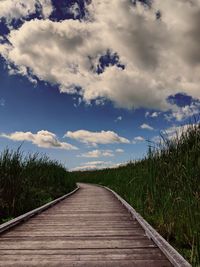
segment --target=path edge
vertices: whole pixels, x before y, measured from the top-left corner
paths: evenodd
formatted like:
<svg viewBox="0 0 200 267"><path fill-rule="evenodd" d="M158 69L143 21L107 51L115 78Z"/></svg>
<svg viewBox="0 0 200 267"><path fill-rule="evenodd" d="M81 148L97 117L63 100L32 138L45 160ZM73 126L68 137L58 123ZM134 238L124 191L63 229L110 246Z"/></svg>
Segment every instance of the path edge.
<svg viewBox="0 0 200 267"><path fill-rule="evenodd" d="M77 183L76 186L76 188L72 191L54 200L39 207L26 213L15 218L7 222L0 225L0 234L21 223L36 215L53 206L75 193L80 189L80 187Z"/></svg>
<svg viewBox="0 0 200 267"><path fill-rule="evenodd" d="M189 262L184 259L185 258L174 249L156 230L138 213L136 211L133 207L120 196L114 191L106 186L95 184L96 185L106 189L114 195L128 211L130 214L131 212L132 217L138 221L138 222L144 230L146 235L151 239L153 240L153 241L164 254L171 263L172 263L174 267L192 267L192 266Z"/></svg>

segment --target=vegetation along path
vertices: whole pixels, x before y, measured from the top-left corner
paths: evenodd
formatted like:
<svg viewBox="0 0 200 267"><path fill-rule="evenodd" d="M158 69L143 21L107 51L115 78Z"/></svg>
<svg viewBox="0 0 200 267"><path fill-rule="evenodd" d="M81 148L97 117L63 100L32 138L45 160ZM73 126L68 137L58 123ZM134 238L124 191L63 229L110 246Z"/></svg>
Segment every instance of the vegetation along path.
<svg viewBox="0 0 200 267"><path fill-rule="evenodd" d="M88 267L93 266L124 267L134 266L163 267L174 266L162 252L158 246L147 236L145 231L140 224L114 194L104 188L92 185L80 184L80 189L75 193L37 215L9 229L1 234L0 239L0 266L83 266ZM190 266L189 264L182 262L180 266Z"/></svg>

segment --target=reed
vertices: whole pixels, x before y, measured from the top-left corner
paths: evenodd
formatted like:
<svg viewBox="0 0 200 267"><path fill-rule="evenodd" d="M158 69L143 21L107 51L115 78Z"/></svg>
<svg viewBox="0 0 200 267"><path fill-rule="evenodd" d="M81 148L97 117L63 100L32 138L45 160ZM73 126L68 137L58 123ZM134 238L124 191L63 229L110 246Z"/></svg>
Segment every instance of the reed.
<svg viewBox="0 0 200 267"><path fill-rule="evenodd" d="M0 154L0 223L17 216L42 205L50 201L71 191L75 188L75 182L70 177L65 168L56 161L51 160L46 156L41 156L38 154L30 154L25 156L21 150L14 151L7 149Z"/></svg>
<svg viewBox="0 0 200 267"><path fill-rule="evenodd" d="M145 158L136 162L130 162L125 166L114 169L108 169L92 171L78 172L73 172L72 175L76 181L102 184L113 189L129 202L146 220L155 227L160 234L165 238L194 266L200 266L200 172L200 124L189 125L189 128L180 135L178 134L171 139L166 136L162 136L159 144L149 144L149 149Z"/></svg>

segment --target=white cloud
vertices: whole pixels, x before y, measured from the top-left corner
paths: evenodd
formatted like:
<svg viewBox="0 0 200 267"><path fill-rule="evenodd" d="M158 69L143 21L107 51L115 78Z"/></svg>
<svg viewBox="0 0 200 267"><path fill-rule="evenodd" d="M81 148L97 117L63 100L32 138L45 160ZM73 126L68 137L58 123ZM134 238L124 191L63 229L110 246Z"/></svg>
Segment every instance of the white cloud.
<svg viewBox="0 0 200 267"><path fill-rule="evenodd" d="M36 12L35 1L29 0L31 1L23 0L1 0L0 3L0 17L4 17L9 20L13 19L13 18L17 19L21 17L25 17L31 14Z"/></svg>
<svg viewBox="0 0 200 267"><path fill-rule="evenodd" d="M124 153L124 150L122 149L116 149L116 151L115 149L116 153Z"/></svg>
<svg viewBox="0 0 200 267"><path fill-rule="evenodd" d="M105 99L101 98L102 99L96 99L95 102L96 105L103 106L105 105Z"/></svg>
<svg viewBox="0 0 200 267"><path fill-rule="evenodd" d="M112 150L100 150L96 149L98 150L93 150L82 154L77 156L78 157L92 158L107 157L114 157L114 151ZM116 149L115 152L118 153L122 153L125 151L122 149Z"/></svg>
<svg viewBox="0 0 200 267"><path fill-rule="evenodd" d="M90 165L96 165L94 166L99 165L108 165L112 162L98 161L89 161L91 162L82 163L83 166Z"/></svg>
<svg viewBox="0 0 200 267"><path fill-rule="evenodd" d="M150 117L151 118L155 118L159 116L160 114L160 112L154 112L150 113L148 110L145 114L146 119L147 118Z"/></svg>
<svg viewBox="0 0 200 267"><path fill-rule="evenodd" d="M83 143L94 145L94 146L98 144L103 144L122 143L129 143L131 142L127 139L118 135L118 134L112 131L90 132L92 131L83 130L79 130L74 132L68 131L65 135L65 137L70 137L68 138L74 139Z"/></svg>
<svg viewBox="0 0 200 267"><path fill-rule="evenodd" d="M200 60L199 41L200 31L198 26L200 22L200 0L186 0L170 0L166 1L154 0L149 10L139 3L134 7L129 0L93 0L88 7L88 19L80 21L69 20L58 22L47 20L34 20L24 23L20 29L11 31L8 37L10 44L4 44L0 46L0 51L7 61L13 63L18 67L19 71L23 68L29 68L39 79L60 85L60 91L67 93L79 93L85 102L102 98L110 100L118 107L131 108L143 107L156 109L164 111L169 110L173 107L166 100L169 95L179 92L187 93L195 98L200 98L199 84ZM121 61L125 66L125 70L115 67L108 67L100 76L93 72L91 65L96 63L101 55L105 54L108 49L118 54ZM14 10L8 7L12 0L5 0L0 3L8 3L4 9L0 8L7 16L22 16L20 9ZM162 15L160 20L155 20L155 13L159 9ZM77 91L75 86L81 86L81 90ZM32 6L27 10L35 8ZM28 5L29 1L24 0Z"/></svg>
<svg viewBox="0 0 200 267"><path fill-rule="evenodd" d="M0 98L0 107L4 107L6 102L4 98Z"/></svg>
<svg viewBox="0 0 200 267"><path fill-rule="evenodd" d="M16 132L9 134L0 134L0 138L1 137L7 138L14 141L27 141L31 142L39 147L46 148L53 148L69 150L77 150L77 147L73 146L72 145L65 142L60 142L57 138L55 134L51 132L43 130L42 130L40 131L39 131L35 134L31 132Z"/></svg>
<svg viewBox="0 0 200 267"><path fill-rule="evenodd" d="M185 124L187 125L179 126L173 126L167 129L162 131L162 134L168 138L168 139L172 139L177 137L180 138L180 136L188 130L189 124Z"/></svg>
<svg viewBox="0 0 200 267"><path fill-rule="evenodd" d="M98 170L108 168L116 168L124 165L126 164L123 164L119 163L115 164L111 162L99 161L93 161L85 163L84 163L80 166L76 167L70 170L73 171L81 171L94 170Z"/></svg>
<svg viewBox="0 0 200 267"><path fill-rule="evenodd" d="M142 136L138 136L134 138L132 143L134 144L144 142L145 140Z"/></svg>
<svg viewBox="0 0 200 267"><path fill-rule="evenodd" d="M8 22L12 20L13 19L25 18L32 14L36 13L36 5L40 5L42 9L42 14L44 18L45 18L49 17L53 10L52 3L51 5L51 0L5 0L1 0L0 3L0 18L4 17Z"/></svg>
<svg viewBox="0 0 200 267"><path fill-rule="evenodd" d="M153 144L158 144L162 143L162 139L161 136L157 136L159 135L155 136L151 139L151 142L155 143Z"/></svg>
<svg viewBox="0 0 200 267"><path fill-rule="evenodd" d="M165 138L169 139L170 140L176 138L180 138L183 133L187 132L188 128L192 126L194 127L198 124L192 124L194 125L188 124L184 124L186 125L178 126L175 125L166 129L161 131L161 135ZM163 138L160 137L162 136L155 136L150 140L156 143L163 143Z"/></svg>
<svg viewBox="0 0 200 267"><path fill-rule="evenodd" d="M80 8L77 2L76 2L69 8L68 12L69 10L69 14L70 13L75 17L73 18L77 18L79 16L80 12Z"/></svg>
<svg viewBox="0 0 200 267"><path fill-rule="evenodd" d="M160 113L158 112L153 112L150 116L151 118L155 118L159 116Z"/></svg>
<svg viewBox="0 0 200 267"><path fill-rule="evenodd" d="M92 162L82 163L82 166L76 167L71 170L72 171L82 171L91 170L100 169L109 168L107 167L112 166L112 163L111 162L99 161L90 161Z"/></svg>
<svg viewBox="0 0 200 267"><path fill-rule="evenodd" d="M174 108L174 109L171 114L167 115L165 115L165 118L170 121L171 120L174 118L175 119L178 121L181 121L189 118L190 117L194 116L200 113L200 103L198 102L194 102L190 104L192 105L187 105L183 107L178 107Z"/></svg>
<svg viewBox="0 0 200 267"><path fill-rule="evenodd" d="M91 165L87 165L89 166L79 166L71 169L71 171L85 171L99 169L97 166Z"/></svg>
<svg viewBox="0 0 200 267"><path fill-rule="evenodd" d="M42 9L42 13L44 18L48 18L51 14L53 12L53 8L51 0L37 0L40 2Z"/></svg>
<svg viewBox="0 0 200 267"><path fill-rule="evenodd" d="M94 151L90 151L86 153L84 153L80 155L77 156L79 157L92 158L107 157L113 157L114 155L112 150L92 150Z"/></svg>
<svg viewBox="0 0 200 267"><path fill-rule="evenodd" d="M154 130L154 128L153 127L149 125L144 123L145 124L143 124L139 127L142 129L150 130Z"/></svg>
<svg viewBox="0 0 200 267"><path fill-rule="evenodd" d="M121 121L122 120L122 116L118 116L115 120L115 122Z"/></svg>

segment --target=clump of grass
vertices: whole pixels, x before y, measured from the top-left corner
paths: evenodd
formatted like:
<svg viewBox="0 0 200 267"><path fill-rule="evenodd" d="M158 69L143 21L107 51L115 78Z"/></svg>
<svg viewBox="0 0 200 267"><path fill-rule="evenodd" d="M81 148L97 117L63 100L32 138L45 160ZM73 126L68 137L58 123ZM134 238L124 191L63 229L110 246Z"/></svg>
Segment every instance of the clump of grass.
<svg viewBox="0 0 200 267"><path fill-rule="evenodd" d="M70 179L69 174L62 165L55 161L51 160L46 156L39 156L39 154L31 154L24 156L20 149L14 151L7 149L0 154L0 223L4 222L8 218L12 218L44 204L72 190L75 186L74 180Z"/></svg>
<svg viewBox="0 0 200 267"><path fill-rule="evenodd" d="M78 172L71 173L75 180L102 184L111 188L117 192L123 197L150 223L194 266L200 266L200 171L200 124L190 125L181 135L177 134L174 138L170 139L164 136L159 144L154 146L151 145L145 158L137 162L130 162L125 166L114 169L108 169L96 171Z"/></svg>

